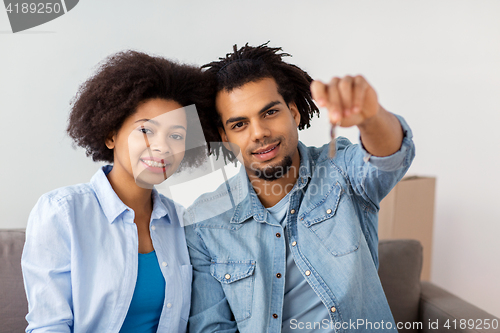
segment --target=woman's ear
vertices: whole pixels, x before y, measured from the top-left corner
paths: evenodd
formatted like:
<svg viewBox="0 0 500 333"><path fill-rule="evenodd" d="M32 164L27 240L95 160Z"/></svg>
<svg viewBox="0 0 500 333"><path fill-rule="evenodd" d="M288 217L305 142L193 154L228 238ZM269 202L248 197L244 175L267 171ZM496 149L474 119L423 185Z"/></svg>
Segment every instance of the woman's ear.
<svg viewBox="0 0 500 333"><path fill-rule="evenodd" d="M105 145L106 145L108 149L114 149L115 145L115 138L116 136L114 132L113 132L111 133L110 133L105 141Z"/></svg>

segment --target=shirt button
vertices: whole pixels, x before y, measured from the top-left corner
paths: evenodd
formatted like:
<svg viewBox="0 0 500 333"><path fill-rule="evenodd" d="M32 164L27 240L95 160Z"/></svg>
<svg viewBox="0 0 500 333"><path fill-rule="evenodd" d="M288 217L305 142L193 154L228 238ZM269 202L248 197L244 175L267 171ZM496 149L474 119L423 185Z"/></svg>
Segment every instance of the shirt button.
<svg viewBox="0 0 500 333"><path fill-rule="evenodd" d="M279 238L281 237L281 234L280 233L276 233L276 237Z"/></svg>
<svg viewBox="0 0 500 333"><path fill-rule="evenodd" d="M308 270L306 270L305 273L306 276L308 276L312 273Z"/></svg>
<svg viewBox="0 0 500 333"><path fill-rule="evenodd" d="M168 266L167 262L162 262L162 266L167 267Z"/></svg>
<svg viewBox="0 0 500 333"><path fill-rule="evenodd" d="M295 242L294 240L292 243L292 247L293 245L295 247L297 244L296 240Z"/></svg>
<svg viewBox="0 0 500 333"><path fill-rule="evenodd" d="M151 228L153 231L157 228L153 225Z"/></svg>
<svg viewBox="0 0 500 333"><path fill-rule="evenodd" d="M331 208L330 210L329 208L326 212L327 214L331 214L332 212Z"/></svg>
<svg viewBox="0 0 500 333"><path fill-rule="evenodd" d="M278 315L276 314L274 314L272 315L274 319L277 319L278 317Z"/></svg>
<svg viewBox="0 0 500 333"><path fill-rule="evenodd" d="M276 276L277 278L281 278L282 274L281 273L277 273Z"/></svg>
<svg viewBox="0 0 500 333"><path fill-rule="evenodd" d="M225 276L224 276L226 280L228 280L232 277L231 276L230 274L225 274Z"/></svg>
<svg viewBox="0 0 500 333"><path fill-rule="evenodd" d="M289 212L292 214L296 213L295 212L295 210L293 209Z"/></svg>
<svg viewBox="0 0 500 333"><path fill-rule="evenodd" d="M336 312L336 308L332 306L330 309L330 310L332 313Z"/></svg>
<svg viewBox="0 0 500 333"><path fill-rule="evenodd" d="M167 305L167 308L171 308L172 306L171 302L170 304L169 302Z"/></svg>

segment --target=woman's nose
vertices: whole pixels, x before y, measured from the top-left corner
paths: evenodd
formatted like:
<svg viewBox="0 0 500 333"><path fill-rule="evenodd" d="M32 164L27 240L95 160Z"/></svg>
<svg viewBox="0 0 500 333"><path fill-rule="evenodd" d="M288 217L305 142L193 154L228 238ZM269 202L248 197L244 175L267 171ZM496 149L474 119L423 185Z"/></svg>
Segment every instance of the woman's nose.
<svg viewBox="0 0 500 333"><path fill-rule="evenodd" d="M152 151L156 151L159 153L166 154L170 152L171 150L170 144L167 138L154 138L150 140L150 147Z"/></svg>

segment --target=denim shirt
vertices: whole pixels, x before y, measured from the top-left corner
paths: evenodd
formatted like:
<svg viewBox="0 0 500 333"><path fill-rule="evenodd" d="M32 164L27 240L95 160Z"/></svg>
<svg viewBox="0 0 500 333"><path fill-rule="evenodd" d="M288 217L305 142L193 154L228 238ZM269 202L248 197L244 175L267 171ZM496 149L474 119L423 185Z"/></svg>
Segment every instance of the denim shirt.
<svg viewBox="0 0 500 333"><path fill-rule="evenodd" d="M138 271L138 234L133 211L122 202L112 188L106 176L111 170L111 166L105 166L96 173L89 183L70 186L51 191L40 198L30 214L26 231L26 239L21 262L29 309L26 319L28 323L27 332L101 332L118 333L126 317L134 292ZM150 234L160 268L166 283L165 297L157 332L185 332L189 313L192 272L185 240L182 217L184 208L152 189L153 207L150 224Z"/></svg>
<svg viewBox="0 0 500 333"><path fill-rule="evenodd" d="M239 332L243 333L268 332L281 332L286 266L285 231L297 267L323 303L330 316L329 328L333 327L335 332L398 332L378 276L378 219L379 203L405 174L415 155L411 131L403 118L398 116L404 135L401 148L391 156L383 157L370 156L361 145L352 144L345 138L336 139L336 155L332 160L328 156L328 145L318 148L305 146L299 142L298 148L301 160L298 180L290 193L289 208L284 229L264 208L248 180L245 168L214 192L202 195L186 212L186 238L193 268L192 306L189 322L190 332Z"/></svg>

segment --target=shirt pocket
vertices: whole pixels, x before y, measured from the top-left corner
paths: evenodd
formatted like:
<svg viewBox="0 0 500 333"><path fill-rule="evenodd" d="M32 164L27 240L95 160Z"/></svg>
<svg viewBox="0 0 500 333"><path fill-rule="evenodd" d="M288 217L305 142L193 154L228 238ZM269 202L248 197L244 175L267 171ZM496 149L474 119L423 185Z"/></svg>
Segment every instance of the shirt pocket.
<svg viewBox="0 0 500 333"><path fill-rule="evenodd" d="M332 255L337 257L345 255L355 251L359 248L361 232L357 215L348 194L344 192L341 185L337 182L332 187L326 196L320 198L307 210L299 215L300 220L320 241L324 246Z"/></svg>
<svg viewBox="0 0 500 333"><path fill-rule="evenodd" d="M253 298L255 261L253 260L248 260L246 261L230 261L212 262L210 269L211 275L221 283L223 289L236 321L240 322L250 317Z"/></svg>
<svg viewBox="0 0 500 333"><path fill-rule="evenodd" d="M181 319L183 319L180 326L187 325L187 321L189 317L190 306L191 302L191 295L192 273L192 265L181 265L180 268L181 279L182 289L182 300Z"/></svg>

